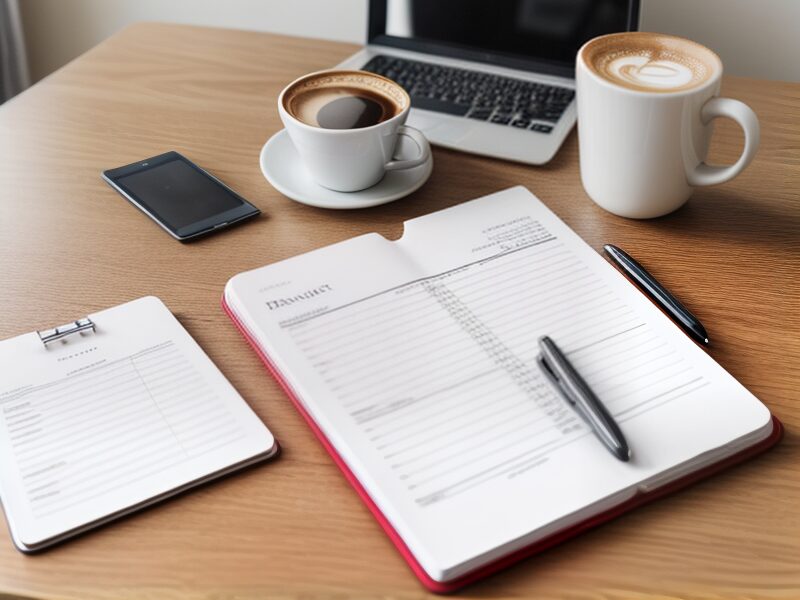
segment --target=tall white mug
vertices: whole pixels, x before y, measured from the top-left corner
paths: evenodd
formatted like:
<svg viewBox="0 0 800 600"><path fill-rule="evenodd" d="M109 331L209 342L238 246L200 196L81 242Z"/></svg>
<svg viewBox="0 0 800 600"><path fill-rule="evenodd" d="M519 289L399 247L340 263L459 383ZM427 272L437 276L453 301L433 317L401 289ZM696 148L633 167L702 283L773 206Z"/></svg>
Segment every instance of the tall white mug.
<svg viewBox="0 0 800 600"><path fill-rule="evenodd" d="M723 63L714 52L694 42L671 36L638 32L628 32L595 38L586 43L578 52L576 66L580 168L582 183L588 195L601 207L620 216L640 219L662 216L679 208L689 199L695 187L723 183L737 176L753 159L759 143L759 125L755 113L741 101L719 97ZM734 119L744 131L745 143L739 159L731 166L712 166L705 163L714 121L718 116ZM624 51L652 43L663 49L663 56L631 58ZM688 49L699 62L700 76L691 81L691 72L681 66L681 52ZM675 84L666 83L668 76L678 77ZM601 65L598 56L606 60Z"/></svg>

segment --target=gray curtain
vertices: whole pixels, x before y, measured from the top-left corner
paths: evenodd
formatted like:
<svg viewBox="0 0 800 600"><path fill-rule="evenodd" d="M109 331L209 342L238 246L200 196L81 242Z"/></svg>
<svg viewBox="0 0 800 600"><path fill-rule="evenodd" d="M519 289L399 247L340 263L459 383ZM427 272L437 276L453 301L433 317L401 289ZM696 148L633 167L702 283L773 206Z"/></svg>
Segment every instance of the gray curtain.
<svg viewBox="0 0 800 600"><path fill-rule="evenodd" d="M0 0L0 104L24 89L30 84L29 75L19 8L18 0Z"/></svg>

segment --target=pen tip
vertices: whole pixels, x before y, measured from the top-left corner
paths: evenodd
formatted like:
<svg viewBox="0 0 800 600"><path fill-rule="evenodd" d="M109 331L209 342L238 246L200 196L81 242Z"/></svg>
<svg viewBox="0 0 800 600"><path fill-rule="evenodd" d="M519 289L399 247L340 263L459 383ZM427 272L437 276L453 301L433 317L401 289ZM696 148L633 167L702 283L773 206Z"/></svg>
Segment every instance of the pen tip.
<svg viewBox="0 0 800 600"><path fill-rule="evenodd" d="M631 452L630 447L626 444L618 445L611 451L620 461L624 462L628 462L631 458Z"/></svg>

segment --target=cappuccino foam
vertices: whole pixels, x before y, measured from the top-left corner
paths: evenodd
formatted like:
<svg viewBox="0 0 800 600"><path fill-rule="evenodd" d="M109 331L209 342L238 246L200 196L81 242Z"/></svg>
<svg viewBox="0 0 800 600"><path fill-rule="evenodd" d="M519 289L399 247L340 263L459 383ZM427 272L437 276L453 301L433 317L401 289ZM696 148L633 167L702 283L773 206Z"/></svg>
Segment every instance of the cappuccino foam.
<svg viewBox="0 0 800 600"><path fill-rule="evenodd" d="M331 71L308 75L293 84L283 93L283 106L288 113L305 124L326 129L355 129L371 126L387 120L401 113L410 103L409 97L399 85L379 75L360 71Z"/></svg>
<svg viewBox="0 0 800 600"><path fill-rule="evenodd" d="M629 89L651 92L675 92L695 88L710 80L721 68L721 62L713 52L701 45L685 39L667 35L641 32L628 32L603 36L588 43L583 50L583 59L587 67L596 74L610 82Z"/></svg>

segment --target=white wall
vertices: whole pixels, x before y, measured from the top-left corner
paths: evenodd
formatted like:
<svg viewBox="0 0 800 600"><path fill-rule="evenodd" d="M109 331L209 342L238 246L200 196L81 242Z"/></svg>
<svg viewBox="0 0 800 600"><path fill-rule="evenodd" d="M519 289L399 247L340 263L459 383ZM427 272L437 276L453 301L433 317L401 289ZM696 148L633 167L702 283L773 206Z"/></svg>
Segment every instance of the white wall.
<svg viewBox="0 0 800 600"><path fill-rule="evenodd" d="M358 42L364 41L366 28L366 0L20 0L33 78L38 79L51 72L129 23L142 20L154 20L258 30L345 41ZM642 0L642 29L676 34L693 39L710 47L719 53L729 74L768 79L800 80L800 0Z"/></svg>
<svg viewBox="0 0 800 600"><path fill-rule="evenodd" d="M130 23L138 21L166 21L189 24L256 30L343 41L361 42L366 36L366 0L19 0L26 34L29 59L34 80L38 80Z"/></svg>
<svg viewBox="0 0 800 600"><path fill-rule="evenodd" d="M718 53L728 74L764 79L800 81L800 0L642 0L642 29L674 34L700 42Z"/></svg>

